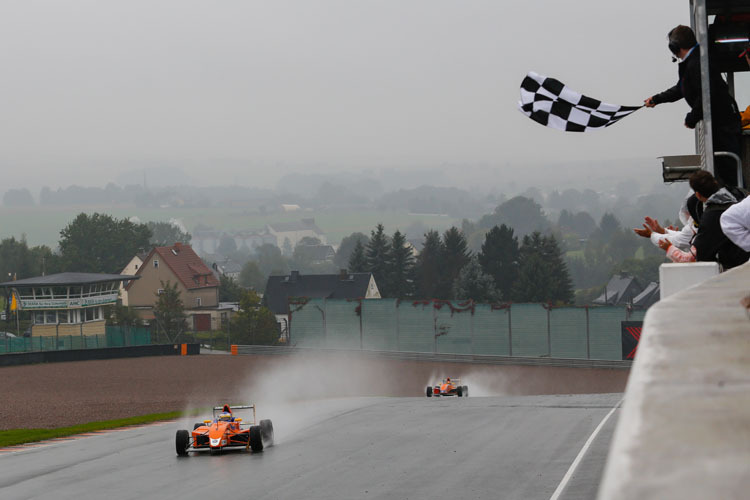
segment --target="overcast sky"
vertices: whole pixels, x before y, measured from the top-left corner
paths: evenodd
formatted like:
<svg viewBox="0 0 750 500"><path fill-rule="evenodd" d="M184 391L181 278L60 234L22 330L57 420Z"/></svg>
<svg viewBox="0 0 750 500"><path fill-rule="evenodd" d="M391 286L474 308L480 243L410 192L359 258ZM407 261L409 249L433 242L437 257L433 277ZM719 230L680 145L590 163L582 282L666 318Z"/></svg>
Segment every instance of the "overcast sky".
<svg viewBox="0 0 750 500"><path fill-rule="evenodd" d="M180 167L195 182L270 186L283 174L295 169L350 170L385 167L416 168L433 165L486 165L499 176L513 177L524 164L652 157L692 152L692 133L681 125L687 106L684 102L641 110L607 130L586 134L568 134L539 126L516 111L519 84L529 70L560 79L578 91L612 103L633 105L676 82L677 65L670 63L665 33L678 23L689 24L687 0L578 1L540 0L266 0L262 1L116 0L3 0L0 11L0 162L6 187L49 185L101 185L145 166Z"/></svg>

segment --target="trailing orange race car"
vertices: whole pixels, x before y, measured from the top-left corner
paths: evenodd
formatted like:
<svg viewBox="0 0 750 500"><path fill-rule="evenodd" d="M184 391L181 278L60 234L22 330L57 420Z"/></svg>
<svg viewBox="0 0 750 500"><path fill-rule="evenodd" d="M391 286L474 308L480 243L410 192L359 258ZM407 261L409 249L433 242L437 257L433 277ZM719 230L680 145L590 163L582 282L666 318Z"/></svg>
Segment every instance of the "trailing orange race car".
<svg viewBox="0 0 750 500"><path fill-rule="evenodd" d="M256 410L255 405L243 406L233 406L226 405L213 408L213 419L194 424L192 434L186 430L178 430L176 434L176 451L178 456L187 456L190 451L196 451L209 450L216 453L226 448L242 448L256 452L261 452L265 446L272 446L274 438L273 426L271 420L262 420L256 424ZM245 423L242 418L234 416L233 410L247 410L252 409L252 422Z"/></svg>
<svg viewBox="0 0 750 500"><path fill-rule="evenodd" d="M427 397L451 396L464 397L468 397L469 393L468 386L460 386L460 378L456 379L452 379L449 377L442 380L441 384L427 387L425 393Z"/></svg>

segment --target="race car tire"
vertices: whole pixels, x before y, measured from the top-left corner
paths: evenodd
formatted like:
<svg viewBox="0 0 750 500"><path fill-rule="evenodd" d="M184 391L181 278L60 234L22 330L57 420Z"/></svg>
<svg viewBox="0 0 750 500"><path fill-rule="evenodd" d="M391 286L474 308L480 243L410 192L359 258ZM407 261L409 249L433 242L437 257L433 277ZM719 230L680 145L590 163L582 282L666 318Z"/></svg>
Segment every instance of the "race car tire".
<svg viewBox="0 0 750 500"><path fill-rule="evenodd" d="M469 391L468 386L464 386L463 385L462 390L464 397L469 397Z"/></svg>
<svg viewBox="0 0 750 500"><path fill-rule="evenodd" d="M193 429L194 430L195 430L200 427L204 425L203 423L195 423Z"/></svg>
<svg viewBox="0 0 750 500"><path fill-rule="evenodd" d="M461 386L459 386L456 388L456 392L458 397L462 397L463 395L463 387Z"/></svg>
<svg viewBox="0 0 750 500"><path fill-rule="evenodd" d="M256 426L250 426L249 433L250 447L253 452L259 452L263 451L263 443L261 427L257 425Z"/></svg>
<svg viewBox="0 0 750 500"><path fill-rule="evenodd" d="M427 387L426 390L426 397L432 397L433 393L433 388L431 387Z"/></svg>
<svg viewBox="0 0 750 500"><path fill-rule="evenodd" d="M272 421L268 419L260 421L260 426L262 439L264 446L272 446L274 442L274 431Z"/></svg>
<svg viewBox="0 0 750 500"><path fill-rule="evenodd" d="M176 445L176 452L178 456L188 456L188 452L187 449L189 445L189 434L187 430L178 430L176 433L175 443Z"/></svg>

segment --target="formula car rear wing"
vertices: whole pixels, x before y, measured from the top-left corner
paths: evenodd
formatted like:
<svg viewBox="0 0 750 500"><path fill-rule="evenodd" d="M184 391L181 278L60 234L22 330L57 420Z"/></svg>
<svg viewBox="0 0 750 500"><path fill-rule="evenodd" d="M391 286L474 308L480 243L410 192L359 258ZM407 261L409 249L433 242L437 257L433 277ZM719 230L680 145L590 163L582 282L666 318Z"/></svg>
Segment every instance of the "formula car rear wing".
<svg viewBox="0 0 750 500"><path fill-rule="evenodd" d="M253 405L245 405L229 406L229 410L237 410L252 409L253 413L253 423L257 422L256 421L256 407L253 403ZM217 411L222 411L224 408L224 406L218 406L213 408L214 418Z"/></svg>

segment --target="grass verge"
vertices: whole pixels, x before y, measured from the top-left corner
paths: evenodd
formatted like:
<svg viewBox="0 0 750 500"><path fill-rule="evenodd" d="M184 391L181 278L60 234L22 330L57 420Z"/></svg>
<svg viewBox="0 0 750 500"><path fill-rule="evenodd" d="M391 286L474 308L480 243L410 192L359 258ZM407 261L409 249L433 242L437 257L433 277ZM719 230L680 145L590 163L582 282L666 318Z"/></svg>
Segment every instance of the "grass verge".
<svg viewBox="0 0 750 500"><path fill-rule="evenodd" d="M0 431L0 448L27 443L68 436L101 430L138 425L164 420L169 420L197 414L199 411L184 412L179 410L174 412L157 413L140 416L111 420L93 422L66 427L50 429L13 429Z"/></svg>

